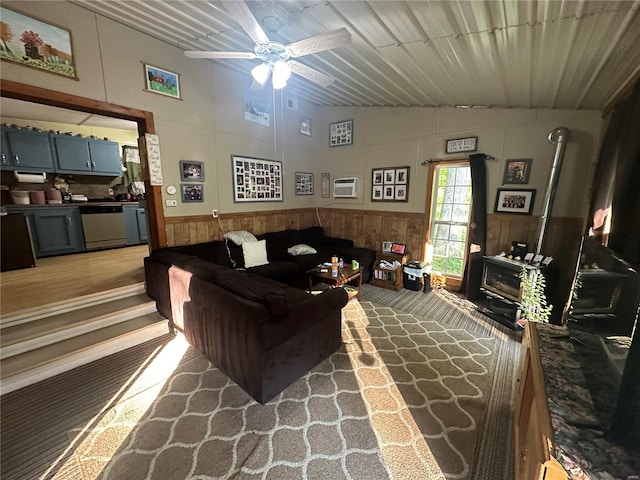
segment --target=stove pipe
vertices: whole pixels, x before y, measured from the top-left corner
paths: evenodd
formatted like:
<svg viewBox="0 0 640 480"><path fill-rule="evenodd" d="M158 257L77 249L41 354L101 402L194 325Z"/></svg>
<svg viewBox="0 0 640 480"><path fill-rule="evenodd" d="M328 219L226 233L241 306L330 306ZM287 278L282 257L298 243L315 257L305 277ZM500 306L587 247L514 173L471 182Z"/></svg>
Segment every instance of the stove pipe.
<svg viewBox="0 0 640 480"><path fill-rule="evenodd" d="M535 252L538 256L542 249L544 239L548 225L548 221L552 210L553 202L558 181L564 152L565 144L567 140L569 131L564 127L558 127L550 132L548 136L548 142L556 144L556 148L547 187L538 230L538 238L536 244Z"/></svg>

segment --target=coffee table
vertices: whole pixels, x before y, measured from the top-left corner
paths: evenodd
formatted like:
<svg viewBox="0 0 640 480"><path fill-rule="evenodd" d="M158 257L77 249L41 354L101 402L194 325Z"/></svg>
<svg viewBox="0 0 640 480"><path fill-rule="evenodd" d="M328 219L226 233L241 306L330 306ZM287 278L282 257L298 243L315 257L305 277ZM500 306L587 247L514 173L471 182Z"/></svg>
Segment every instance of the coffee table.
<svg viewBox="0 0 640 480"><path fill-rule="evenodd" d="M331 274L331 267L321 267L327 269L327 272L322 272L320 267L316 267L305 272L309 275L309 291L311 291L314 283L313 281L328 284L334 287L340 287L357 278L358 280L358 291L356 296L359 300L361 294L362 284L362 268L353 269L350 265L346 264L343 268L338 268L338 276L334 278Z"/></svg>

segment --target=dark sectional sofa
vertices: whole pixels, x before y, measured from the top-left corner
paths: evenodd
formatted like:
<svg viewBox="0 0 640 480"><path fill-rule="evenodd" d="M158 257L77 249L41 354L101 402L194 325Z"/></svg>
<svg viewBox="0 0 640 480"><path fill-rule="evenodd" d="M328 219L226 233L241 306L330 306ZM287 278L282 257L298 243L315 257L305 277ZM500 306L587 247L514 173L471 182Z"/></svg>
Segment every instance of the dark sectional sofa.
<svg viewBox="0 0 640 480"><path fill-rule="evenodd" d="M363 270L363 281L369 281L375 256L374 250L353 247L353 241L326 237L320 226L301 230L287 230L264 234L257 238L266 240L268 264L244 270L242 249L229 241L216 241L187 246L171 247L157 250L144 260L147 294L156 301L159 313L170 319L171 327L182 332L188 341L260 403L265 403L340 347L341 336L341 310L348 300L346 290L339 288L326 290L319 295L310 295L303 290L309 284L306 271L336 255L347 261L358 260ZM319 252L311 255L292 256L287 253L288 247L302 243L312 246Z"/></svg>

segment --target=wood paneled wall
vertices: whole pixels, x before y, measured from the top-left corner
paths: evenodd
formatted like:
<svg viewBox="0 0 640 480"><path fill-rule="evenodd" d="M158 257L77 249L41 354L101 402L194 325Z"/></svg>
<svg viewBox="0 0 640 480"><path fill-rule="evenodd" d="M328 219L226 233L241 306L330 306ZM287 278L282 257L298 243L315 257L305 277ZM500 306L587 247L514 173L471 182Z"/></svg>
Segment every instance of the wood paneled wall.
<svg viewBox="0 0 640 480"><path fill-rule="evenodd" d="M166 217L167 238L169 246L188 245L222 239L224 232L239 230L245 230L258 235L269 232L290 229L300 229L312 226L318 225L315 208L306 208L304 209L278 210L229 214L224 214L215 219L208 215L173 217Z"/></svg>
<svg viewBox="0 0 640 480"><path fill-rule="evenodd" d="M246 230L257 235L268 232L289 229L299 229L322 224L327 236L352 239L357 247L366 247L379 251L383 241L392 241L406 244L412 259L423 260L425 252L425 216L420 213L411 213L325 208L306 208L298 209L224 214L217 220L208 215L165 218L169 246L193 244L221 239L225 231ZM557 262L561 273L560 285L568 291L572 278L583 228L583 220L578 217L551 218L546 235L542 253L547 256L552 256ZM504 251L508 252L512 241L527 242L533 250L537 237L539 216L499 214L487 214L487 255L493 255Z"/></svg>

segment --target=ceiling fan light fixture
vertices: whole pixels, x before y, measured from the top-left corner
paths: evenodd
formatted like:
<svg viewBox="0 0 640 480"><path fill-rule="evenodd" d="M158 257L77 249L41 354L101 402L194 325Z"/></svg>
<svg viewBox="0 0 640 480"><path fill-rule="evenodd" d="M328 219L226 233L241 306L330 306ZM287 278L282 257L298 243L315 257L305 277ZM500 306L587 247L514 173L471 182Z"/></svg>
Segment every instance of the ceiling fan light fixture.
<svg viewBox="0 0 640 480"><path fill-rule="evenodd" d="M287 85L287 81L291 75L291 70L289 66L283 61L279 60L274 63L273 70L273 76L272 81L274 89L279 89L283 88Z"/></svg>
<svg viewBox="0 0 640 480"><path fill-rule="evenodd" d="M252 77L261 85L265 84L271 72L271 66L268 64L263 62L251 70ZM274 76L275 78L275 71Z"/></svg>

